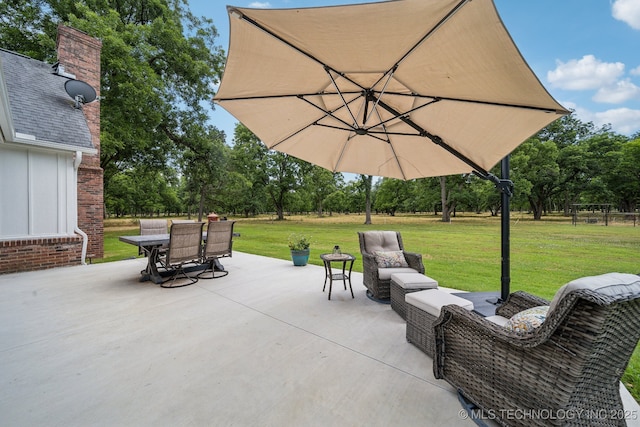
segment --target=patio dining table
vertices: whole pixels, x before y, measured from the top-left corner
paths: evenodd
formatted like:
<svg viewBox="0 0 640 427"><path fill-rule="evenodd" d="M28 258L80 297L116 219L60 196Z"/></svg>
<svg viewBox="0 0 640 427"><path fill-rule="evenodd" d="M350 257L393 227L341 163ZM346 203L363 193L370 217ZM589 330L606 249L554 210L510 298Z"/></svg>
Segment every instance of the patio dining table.
<svg viewBox="0 0 640 427"><path fill-rule="evenodd" d="M159 261L160 254L163 247L168 247L170 239L170 234L139 235L123 236L119 236L120 241L136 246L143 250L147 257L148 261L145 270L141 270L141 276L140 281L151 281L156 284L161 284L164 280L163 276L165 272L160 272L157 265ZM184 270L189 271L203 270L211 263L209 262L196 265ZM212 267L219 271L223 271L225 269L216 258ZM207 233L205 232L202 237L206 242ZM166 274L171 274L169 270Z"/></svg>

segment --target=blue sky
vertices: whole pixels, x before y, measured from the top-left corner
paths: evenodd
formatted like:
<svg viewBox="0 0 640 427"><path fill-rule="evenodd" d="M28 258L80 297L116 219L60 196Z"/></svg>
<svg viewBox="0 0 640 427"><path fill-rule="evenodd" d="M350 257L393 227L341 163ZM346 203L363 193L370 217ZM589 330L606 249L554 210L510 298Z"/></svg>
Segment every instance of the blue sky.
<svg viewBox="0 0 640 427"><path fill-rule="evenodd" d="M630 136L640 131L640 0L493 0L506 27L528 64L554 98L567 108L574 110L580 120L600 126L610 124L615 132ZM229 29L226 2L219 0L190 0L190 6L193 13L213 19L220 35L218 43L227 52ZM239 0L230 4L241 7L280 8L294 8L372 2L363 0L278 0L261 1ZM236 119L219 106L210 113L211 123L227 133L227 142L231 142Z"/></svg>

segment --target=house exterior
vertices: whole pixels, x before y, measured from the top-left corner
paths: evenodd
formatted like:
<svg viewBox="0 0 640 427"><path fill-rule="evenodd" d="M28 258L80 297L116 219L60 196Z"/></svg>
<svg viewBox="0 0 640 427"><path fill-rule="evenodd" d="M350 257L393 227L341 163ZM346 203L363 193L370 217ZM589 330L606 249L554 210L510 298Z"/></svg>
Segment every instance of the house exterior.
<svg viewBox="0 0 640 427"><path fill-rule="evenodd" d="M100 119L99 102L87 103L76 109L75 101L65 92L65 82L70 79L81 80L93 87L99 96L101 42L76 29L59 26L57 45L58 63L53 66L0 48L0 273L16 272L82 264L88 259L103 257L103 172L100 166Z"/></svg>

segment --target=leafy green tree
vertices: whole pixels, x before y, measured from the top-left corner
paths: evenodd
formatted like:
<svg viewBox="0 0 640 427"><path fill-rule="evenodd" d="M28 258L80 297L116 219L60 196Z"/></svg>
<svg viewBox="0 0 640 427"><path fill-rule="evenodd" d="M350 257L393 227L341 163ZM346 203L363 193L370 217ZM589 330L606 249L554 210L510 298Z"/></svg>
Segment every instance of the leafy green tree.
<svg viewBox="0 0 640 427"><path fill-rule="evenodd" d="M620 210L626 212L634 212L640 202L640 139L635 139L624 144L619 154L618 163L608 178L610 189L617 198L616 202Z"/></svg>
<svg viewBox="0 0 640 427"><path fill-rule="evenodd" d="M613 203L616 198L612 190L615 184L617 178L613 176L615 170L619 163L621 150L624 143L628 141L627 137L613 133L608 128L604 128L584 141L585 148L588 155L588 165L589 177L581 198L580 203Z"/></svg>
<svg viewBox="0 0 640 427"><path fill-rule="evenodd" d="M236 195L242 196L235 201L236 208L247 216L260 212L269 211L267 196L266 186L269 180L267 169L267 164L268 150L251 131L239 122L234 129L234 141L231 152L230 170L243 177L247 181L243 183L236 181L246 192L237 192Z"/></svg>
<svg viewBox="0 0 640 427"><path fill-rule="evenodd" d="M328 210L331 216L334 212L344 212L348 211L347 195L346 195L344 190L338 189L332 193L327 196L324 201L324 206L325 210Z"/></svg>
<svg viewBox="0 0 640 427"><path fill-rule="evenodd" d="M269 201L269 207L275 210L278 219L283 220L287 202L292 204L301 200L299 195L295 196L289 195L302 187L304 174L311 168L310 164L283 153L267 149L252 132L243 125L239 124L235 127L234 145L232 152L232 161L233 169L241 173L249 179L252 183L253 194L259 191L266 195Z"/></svg>
<svg viewBox="0 0 640 427"><path fill-rule="evenodd" d="M328 195L336 191L340 181L344 181L341 173L333 173L326 169L314 165L309 168L309 172L304 175L304 184L312 198L318 216L323 216L323 202Z"/></svg>
<svg viewBox="0 0 640 427"><path fill-rule="evenodd" d="M377 189L374 207L376 211L381 211L393 216L402 206L404 202L410 198L411 190L411 186L410 182L391 178L383 178Z"/></svg>
<svg viewBox="0 0 640 427"><path fill-rule="evenodd" d="M5 49L21 53L35 59L52 63L56 60L55 54L56 42L55 37L50 37L57 32L57 16L48 13L48 2L41 0L9 0L0 2L0 45Z"/></svg>
<svg viewBox="0 0 640 427"><path fill-rule="evenodd" d="M266 164L266 169L268 180L265 184L265 188L272 203L275 208L277 219L284 220L285 205L288 193L294 192L301 186L303 171L308 165L292 156L279 152L269 151L267 155Z"/></svg>
<svg viewBox="0 0 640 427"><path fill-rule="evenodd" d="M465 186L465 178L460 175L451 175L444 177L439 177L442 214L442 222L449 222L453 213L454 213L457 206L461 199L461 195Z"/></svg>
<svg viewBox="0 0 640 427"><path fill-rule="evenodd" d="M214 211L222 202L221 192L225 182L228 153L228 149L224 141L224 133L214 127L208 126L204 128L196 125L197 129L192 129L188 132L193 138L189 143L189 147L182 153L180 161L188 190L192 192L198 202L198 221L202 221L205 211Z"/></svg>
<svg viewBox="0 0 640 427"><path fill-rule="evenodd" d="M558 162L558 148L553 141L542 141L536 138L530 138L515 150L511 158L511 163L513 168L519 172L512 177L516 188L521 185L530 187L530 191L527 197L531 211L533 212L535 220L540 220L545 209L545 204L558 188L560 172Z"/></svg>
<svg viewBox="0 0 640 427"><path fill-rule="evenodd" d="M251 214L259 213L262 209L261 201L250 196L253 192L251 182L248 178L233 170L229 170L225 179L226 184L223 190L224 197L221 203L222 208L224 212L228 212L234 214L243 214L246 218Z"/></svg>
<svg viewBox="0 0 640 427"><path fill-rule="evenodd" d="M344 212L355 213L362 213L365 209L366 200L365 194L363 188L362 181L359 177L358 179L345 183L345 184L342 190L344 192L346 200L344 208L342 209Z"/></svg>
<svg viewBox="0 0 640 427"><path fill-rule="evenodd" d="M415 183L413 195L418 211L429 212L433 212L435 216L439 212L441 203L440 196L440 189L439 178L430 177L428 178L423 178L417 179Z"/></svg>

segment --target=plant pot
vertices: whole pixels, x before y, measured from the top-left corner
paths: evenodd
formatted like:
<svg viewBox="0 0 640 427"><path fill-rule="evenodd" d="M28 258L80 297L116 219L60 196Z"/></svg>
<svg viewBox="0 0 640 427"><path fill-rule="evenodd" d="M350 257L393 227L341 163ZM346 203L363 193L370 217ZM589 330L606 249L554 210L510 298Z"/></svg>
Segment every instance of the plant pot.
<svg viewBox="0 0 640 427"><path fill-rule="evenodd" d="M310 252L309 248L304 250L291 250L291 255L293 262L294 266L304 266L307 264L309 257Z"/></svg>

